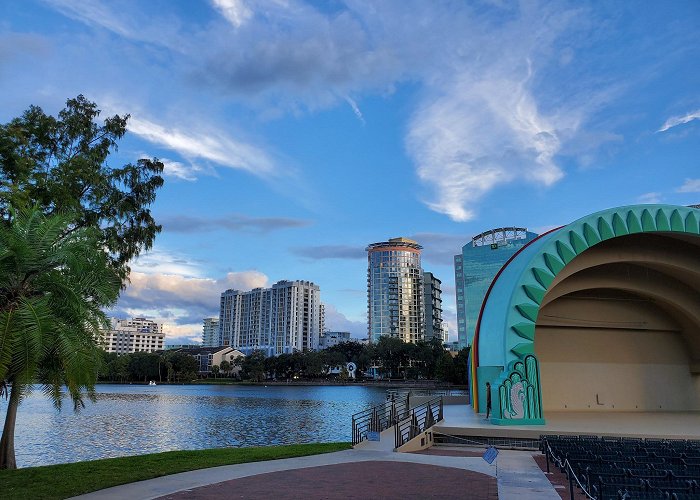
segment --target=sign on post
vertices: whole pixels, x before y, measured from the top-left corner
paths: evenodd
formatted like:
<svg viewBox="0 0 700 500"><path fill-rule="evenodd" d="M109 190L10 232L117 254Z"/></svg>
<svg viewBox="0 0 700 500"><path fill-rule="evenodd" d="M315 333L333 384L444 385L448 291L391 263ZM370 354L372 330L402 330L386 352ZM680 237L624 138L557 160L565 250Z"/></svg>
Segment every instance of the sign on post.
<svg viewBox="0 0 700 500"><path fill-rule="evenodd" d="M498 450L495 447L491 446L485 451L483 455L483 459L489 464L492 464L493 462L496 458L498 454Z"/></svg>

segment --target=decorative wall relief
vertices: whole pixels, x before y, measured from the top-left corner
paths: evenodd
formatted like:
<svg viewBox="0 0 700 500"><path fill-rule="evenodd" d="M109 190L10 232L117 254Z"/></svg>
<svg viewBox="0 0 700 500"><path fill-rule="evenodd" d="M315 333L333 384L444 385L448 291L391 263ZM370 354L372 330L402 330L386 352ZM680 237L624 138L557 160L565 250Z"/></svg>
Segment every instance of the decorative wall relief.
<svg viewBox="0 0 700 500"><path fill-rule="evenodd" d="M541 401L541 391L539 379L539 368L536 356L527 354L523 360L519 360L513 363L508 374L498 387L498 391L500 406L500 418L493 418L493 423L504 425L527 424L536 425L544 423Z"/></svg>

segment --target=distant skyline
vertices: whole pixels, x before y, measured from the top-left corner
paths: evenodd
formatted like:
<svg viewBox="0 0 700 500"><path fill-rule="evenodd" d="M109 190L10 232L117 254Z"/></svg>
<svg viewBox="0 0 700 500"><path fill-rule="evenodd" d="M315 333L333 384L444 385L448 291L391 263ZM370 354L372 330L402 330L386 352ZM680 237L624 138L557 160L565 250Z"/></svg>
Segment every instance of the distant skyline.
<svg viewBox="0 0 700 500"><path fill-rule="evenodd" d="M663 2L506 2L490 0L468 2L239 0L171 1L28 0L0 3L0 121L6 122L34 104L55 115L69 98L83 93L107 114L130 113L129 131L109 163L122 164L144 155L160 157L166 165L166 183L152 209L163 229L153 249L133 263L131 282L112 314L121 317L144 316L164 322L167 343L187 343L201 336L203 318L218 315L220 293L229 288L247 290L285 280L310 280L320 286L328 328L366 337L366 245L402 235L423 245L423 268L442 280L444 317L449 324L450 340L456 340L453 257L476 234L494 227L521 226L538 233L608 207L641 203L698 204L700 197L700 3L694 0Z"/></svg>

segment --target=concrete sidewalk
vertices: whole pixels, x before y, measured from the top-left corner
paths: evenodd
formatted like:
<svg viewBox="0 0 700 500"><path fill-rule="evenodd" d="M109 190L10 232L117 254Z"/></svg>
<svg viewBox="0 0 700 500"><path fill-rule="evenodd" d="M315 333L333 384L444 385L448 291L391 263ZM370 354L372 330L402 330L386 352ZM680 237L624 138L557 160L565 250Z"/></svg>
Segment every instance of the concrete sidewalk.
<svg viewBox="0 0 700 500"><path fill-rule="evenodd" d="M339 452L303 457L225 466L187 472L119 486L76 497L80 499L152 499L171 495L175 498L220 498L224 490L229 498L261 498L266 490L260 489L276 479L286 483L277 498L425 498L425 487L429 486L432 498L494 498L494 488L490 486L496 477L499 499L559 499L558 495L537 465L529 452L502 450L492 466L478 456L453 456L399 453L382 449L354 449ZM399 481L382 495L377 495L382 485L396 479ZM383 468L387 471L383 478L381 474L373 484L367 478ZM287 482L293 470L295 482ZM313 486L312 490L302 491L305 485ZM244 495L243 486L247 489L249 496ZM325 484L325 490L318 485Z"/></svg>

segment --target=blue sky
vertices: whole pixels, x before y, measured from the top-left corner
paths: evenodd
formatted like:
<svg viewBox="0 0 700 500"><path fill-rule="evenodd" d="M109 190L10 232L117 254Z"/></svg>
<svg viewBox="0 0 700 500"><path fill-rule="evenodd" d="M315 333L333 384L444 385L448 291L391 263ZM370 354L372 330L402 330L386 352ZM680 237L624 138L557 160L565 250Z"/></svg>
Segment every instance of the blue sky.
<svg viewBox="0 0 700 500"><path fill-rule="evenodd" d="M0 3L0 120L4 123L34 103L55 114L68 98L83 93L106 113L131 113L129 132L110 161L116 164L154 155L166 162L166 183L152 209L163 228L152 251L134 262L131 281L114 314L145 315L164 321L170 344L199 337L202 317L218 314L219 293L228 288L248 289L286 279L312 280L320 285L330 329L349 330L359 337L366 333L366 244L398 236L413 237L425 247L423 265L443 281L445 317L450 324L450 340L456 340L453 257L473 235L495 226L518 225L539 232L603 208L638 203L700 203L700 2L655 2L365 1L226 0L170 1L27 0Z"/></svg>

